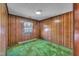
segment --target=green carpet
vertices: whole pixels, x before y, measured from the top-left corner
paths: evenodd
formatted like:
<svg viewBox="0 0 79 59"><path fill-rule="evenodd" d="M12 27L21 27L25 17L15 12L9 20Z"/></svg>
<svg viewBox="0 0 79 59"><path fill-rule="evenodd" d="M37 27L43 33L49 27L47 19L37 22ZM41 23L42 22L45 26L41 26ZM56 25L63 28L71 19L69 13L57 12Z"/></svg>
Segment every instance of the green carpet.
<svg viewBox="0 0 79 59"><path fill-rule="evenodd" d="M48 41L37 39L38 40L34 40L30 41L30 40L27 42L22 44L18 44L14 46L7 49L7 56L68 56L72 55L72 49L67 48L53 43L48 42Z"/></svg>

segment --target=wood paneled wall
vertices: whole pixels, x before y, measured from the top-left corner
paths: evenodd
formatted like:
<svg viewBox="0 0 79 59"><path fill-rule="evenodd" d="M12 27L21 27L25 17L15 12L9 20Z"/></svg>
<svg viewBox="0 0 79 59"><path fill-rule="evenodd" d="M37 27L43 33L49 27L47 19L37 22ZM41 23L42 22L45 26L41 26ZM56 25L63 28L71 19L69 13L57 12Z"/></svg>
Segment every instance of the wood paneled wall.
<svg viewBox="0 0 79 59"><path fill-rule="evenodd" d="M9 41L8 45L11 46L18 43L19 42L25 41L33 38L39 38L39 22L32 20L29 21L33 23L33 32L30 34L23 34L22 29L22 24L23 20L25 22L28 20L30 20L22 17L11 15L9 15L9 38L8 43Z"/></svg>
<svg viewBox="0 0 79 59"><path fill-rule="evenodd" d="M6 51L8 40L7 42L8 38L8 15L7 11L6 4L4 4L0 3L0 55L6 55Z"/></svg>
<svg viewBox="0 0 79 59"><path fill-rule="evenodd" d="M79 56L79 3L75 3L77 4L74 4L74 20L75 24L74 25L75 29L73 30L75 30L74 37L74 55Z"/></svg>
<svg viewBox="0 0 79 59"><path fill-rule="evenodd" d="M28 20L27 19L20 17L12 15L9 15L9 38L8 43L9 41L8 45L11 46L18 43L19 42L28 40L34 38L42 38L50 41L64 46L69 48L73 48L73 12L70 12L57 16L47 19L44 20L39 22L37 21L32 21L31 19L31 22L33 22L33 30L32 34L28 35L24 35L22 32L21 20L22 21ZM60 20L60 22L59 23L55 23L55 20ZM45 29L46 28L48 29Z"/></svg>
<svg viewBox="0 0 79 59"><path fill-rule="evenodd" d="M45 39L50 41L64 46L69 48L73 48L73 12L70 12L57 16L47 19L43 20L44 21L40 21L41 33L41 38ZM59 23L55 23L55 20L60 20L60 22Z"/></svg>

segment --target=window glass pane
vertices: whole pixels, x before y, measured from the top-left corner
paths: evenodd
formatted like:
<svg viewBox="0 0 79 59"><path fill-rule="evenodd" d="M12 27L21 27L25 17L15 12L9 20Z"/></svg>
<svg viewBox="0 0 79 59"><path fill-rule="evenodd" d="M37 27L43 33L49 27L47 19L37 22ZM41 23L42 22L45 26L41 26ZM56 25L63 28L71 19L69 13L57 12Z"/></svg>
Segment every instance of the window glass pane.
<svg viewBox="0 0 79 59"><path fill-rule="evenodd" d="M24 22L23 27L23 33L26 34L32 33L33 27L33 23L29 22Z"/></svg>

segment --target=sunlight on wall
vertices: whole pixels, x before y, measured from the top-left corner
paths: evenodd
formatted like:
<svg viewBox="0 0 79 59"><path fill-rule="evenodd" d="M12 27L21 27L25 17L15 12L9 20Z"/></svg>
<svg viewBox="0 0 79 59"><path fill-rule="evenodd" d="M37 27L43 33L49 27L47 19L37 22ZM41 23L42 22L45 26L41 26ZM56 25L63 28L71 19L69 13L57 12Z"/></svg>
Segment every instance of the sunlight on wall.
<svg viewBox="0 0 79 59"><path fill-rule="evenodd" d="M76 40L79 39L79 33L75 32L75 38Z"/></svg>
<svg viewBox="0 0 79 59"><path fill-rule="evenodd" d="M56 19L58 20L54 20L55 23L60 23L60 20Z"/></svg>
<svg viewBox="0 0 79 59"><path fill-rule="evenodd" d="M47 32L50 30L47 28L45 28L44 31Z"/></svg>

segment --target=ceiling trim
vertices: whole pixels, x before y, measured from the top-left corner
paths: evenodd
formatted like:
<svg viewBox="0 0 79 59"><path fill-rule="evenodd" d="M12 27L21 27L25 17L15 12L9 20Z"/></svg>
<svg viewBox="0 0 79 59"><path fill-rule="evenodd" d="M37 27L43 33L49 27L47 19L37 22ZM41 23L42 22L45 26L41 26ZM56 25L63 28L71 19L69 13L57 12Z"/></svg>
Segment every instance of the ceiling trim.
<svg viewBox="0 0 79 59"><path fill-rule="evenodd" d="M55 17L63 15L67 13L73 12L74 11L70 11L59 15L53 16L45 19L39 20L42 21L47 20Z"/></svg>
<svg viewBox="0 0 79 59"><path fill-rule="evenodd" d="M67 13L72 12L74 11L70 11L59 15L54 16L44 19L40 20L29 18L21 16L10 14L8 15L11 15L23 18L31 20L40 22L41 21L47 20L55 17L60 16Z"/></svg>
<svg viewBox="0 0 79 59"><path fill-rule="evenodd" d="M10 14L8 15L10 15L18 17L23 18L34 21L40 21L35 19L34 19L21 16Z"/></svg>

